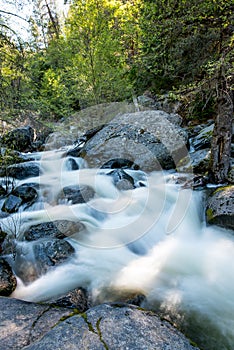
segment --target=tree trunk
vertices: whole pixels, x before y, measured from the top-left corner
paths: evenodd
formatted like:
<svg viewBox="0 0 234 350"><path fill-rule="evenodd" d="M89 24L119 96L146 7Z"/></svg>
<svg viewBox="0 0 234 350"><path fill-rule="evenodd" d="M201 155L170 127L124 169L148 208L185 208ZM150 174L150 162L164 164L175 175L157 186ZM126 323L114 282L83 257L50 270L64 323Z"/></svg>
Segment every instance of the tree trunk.
<svg viewBox="0 0 234 350"><path fill-rule="evenodd" d="M232 91L233 76L228 83L223 73L221 72L218 87L218 96L217 103L218 101L217 116L215 122L211 147L211 164L212 180L216 183L224 183L227 179L227 177L230 165L231 147L232 132L233 114L233 89Z"/></svg>

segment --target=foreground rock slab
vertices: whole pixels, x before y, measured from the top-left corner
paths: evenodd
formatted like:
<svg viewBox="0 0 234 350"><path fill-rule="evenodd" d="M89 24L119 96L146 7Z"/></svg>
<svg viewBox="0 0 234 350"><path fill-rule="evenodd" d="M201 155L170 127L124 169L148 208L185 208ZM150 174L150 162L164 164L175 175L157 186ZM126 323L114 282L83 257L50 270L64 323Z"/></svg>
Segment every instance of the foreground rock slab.
<svg viewBox="0 0 234 350"><path fill-rule="evenodd" d="M9 298L2 297L0 300L0 306L1 310L0 319L1 328L0 339L1 349L16 350L20 349L29 350L43 350L66 349L73 350L77 349L102 350L110 349L113 350L124 350L128 349L135 350L145 349L150 350L196 350L184 336L167 322L162 320L154 313L142 310L135 306L123 304L103 304L89 309L86 313L76 314L76 311L63 308L56 308L46 305L30 303Z"/></svg>
<svg viewBox="0 0 234 350"><path fill-rule="evenodd" d="M47 305L41 305L4 297L0 297L0 323L1 327L0 338L0 350L16 350L21 349L39 339L58 323L61 318L69 315L71 311L64 308L53 308Z"/></svg>

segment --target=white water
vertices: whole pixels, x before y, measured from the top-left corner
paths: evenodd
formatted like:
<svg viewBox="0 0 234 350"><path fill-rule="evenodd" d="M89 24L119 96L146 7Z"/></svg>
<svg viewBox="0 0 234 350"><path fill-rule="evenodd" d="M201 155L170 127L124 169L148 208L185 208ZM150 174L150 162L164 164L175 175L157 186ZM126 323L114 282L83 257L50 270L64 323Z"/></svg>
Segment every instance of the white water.
<svg viewBox="0 0 234 350"><path fill-rule="evenodd" d="M127 171L130 175L148 186L126 191L118 191L112 182L111 177L104 174L109 170L86 169L84 161L77 159L81 170L67 171L67 158L61 158L62 152L48 152L42 155L41 163L44 173L40 178L32 178L18 183L39 182L44 201L39 207L35 205L30 211L25 211L20 214L20 229L18 235L22 239L22 232L31 225L52 220L64 219L83 222L87 230L66 239L76 248L76 254L67 262L55 268L29 285L24 285L19 279L17 288L11 296L30 301L48 301L76 287L86 287L96 302L116 300L121 294L132 291L145 294L147 298L144 306L159 311L187 331L189 336L203 347L210 350L234 349L234 239L230 232L216 227L206 227L203 221L202 193L180 188L169 181L172 175L158 172L147 175L137 171ZM72 205L68 203L60 205L56 204L56 198L64 186L86 183L95 189L95 198L87 203ZM5 226L10 225L9 217L1 220ZM11 219L16 222L17 213Z"/></svg>

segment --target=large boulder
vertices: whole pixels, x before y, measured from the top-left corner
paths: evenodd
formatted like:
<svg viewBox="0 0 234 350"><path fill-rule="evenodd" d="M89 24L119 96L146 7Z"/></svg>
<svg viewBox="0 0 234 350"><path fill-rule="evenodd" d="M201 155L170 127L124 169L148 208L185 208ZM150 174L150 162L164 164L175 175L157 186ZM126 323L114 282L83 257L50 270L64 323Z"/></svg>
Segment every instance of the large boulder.
<svg viewBox="0 0 234 350"><path fill-rule="evenodd" d="M48 332L40 339L23 348L25 350L51 350L58 349L63 350L67 349L74 350L80 349L99 350L111 349L112 350L124 350L128 349L135 350L143 349L148 350L152 349L159 350L193 350L198 349L191 345L188 339L167 322L162 320L154 313L141 310L133 306L121 304L103 304L90 309L87 312L80 315L72 315L66 319L58 323L56 326L48 328Z"/></svg>
<svg viewBox="0 0 234 350"><path fill-rule="evenodd" d="M14 275L10 266L6 260L2 258L0 258L0 295L4 296L8 296L15 290L17 283L16 279Z"/></svg>
<svg viewBox="0 0 234 350"><path fill-rule="evenodd" d="M221 187L215 190L209 197L207 201L206 214L206 219L209 224L213 224L234 230L234 185L229 186Z"/></svg>
<svg viewBox="0 0 234 350"><path fill-rule="evenodd" d="M79 155L85 158L88 163L91 167L101 167L110 160L118 158L129 160L145 171L149 171L162 169L171 169L175 167L179 160L187 154L187 145L188 139L186 131L179 126L176 118L172 115L162 111L152 110L140 112L130 113L116 116L112 121L93 136L84 146L80 151Z"/></svg>
<svg viewBox="0 0 234 350"><path fill-rule="evenodd" d="M29 126L25 126L25 127L18 128L11 131L2 136L1 140L0 141L2 145L2 146L6 146L10 148L21 152L26 152L34 150L32 144L34 140L34 136L35 132L33 128Z"/></svg>

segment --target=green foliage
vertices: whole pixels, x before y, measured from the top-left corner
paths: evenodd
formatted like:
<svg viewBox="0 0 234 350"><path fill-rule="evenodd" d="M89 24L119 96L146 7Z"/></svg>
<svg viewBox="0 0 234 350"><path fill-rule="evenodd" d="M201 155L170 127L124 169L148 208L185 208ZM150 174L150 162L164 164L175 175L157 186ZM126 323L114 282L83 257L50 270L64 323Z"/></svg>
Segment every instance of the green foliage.
<svg viewBox="0 0 234 350"><path fill-rule="evenodd" d="M0 25L0 104L2 110L17 109L28 109L40 112L43 118L56 118L65 117L82 108L98 103L131 99L132 93L137 94L149 90L158 95L172 90L182 102L182 114L189 114L191 118L210 118L214 113L216 106L216 89L217 75L222 67L227 77L233 76L233 45L234 41L233 28L233 0L143 0L73 0L63 27L56 11L54 0L48 1L48 7L44 6L44 0L36 0L34 13L30 21L32 35L27 45L17 41L12 31L1 18Z"/></svg>
<svg viewBox="0 0 234 350"><path fill-rule="evenodd" d="M71 7L67 22L66 31L67 45L71 47L73 55L72 64L73 74L76 78L75 84L78 88L78 93L80 96L80 102L82 107L86 105L103 102L121 100L131 95L131 84L128 78L129 65L129 61L131 57L129 43L134 44L135 29L131 23L133 19L133 12L128 0L124 5L122 1L113 1L103 0L99 1L91 0L84 2L80 0L76 0Z"/></svg>

